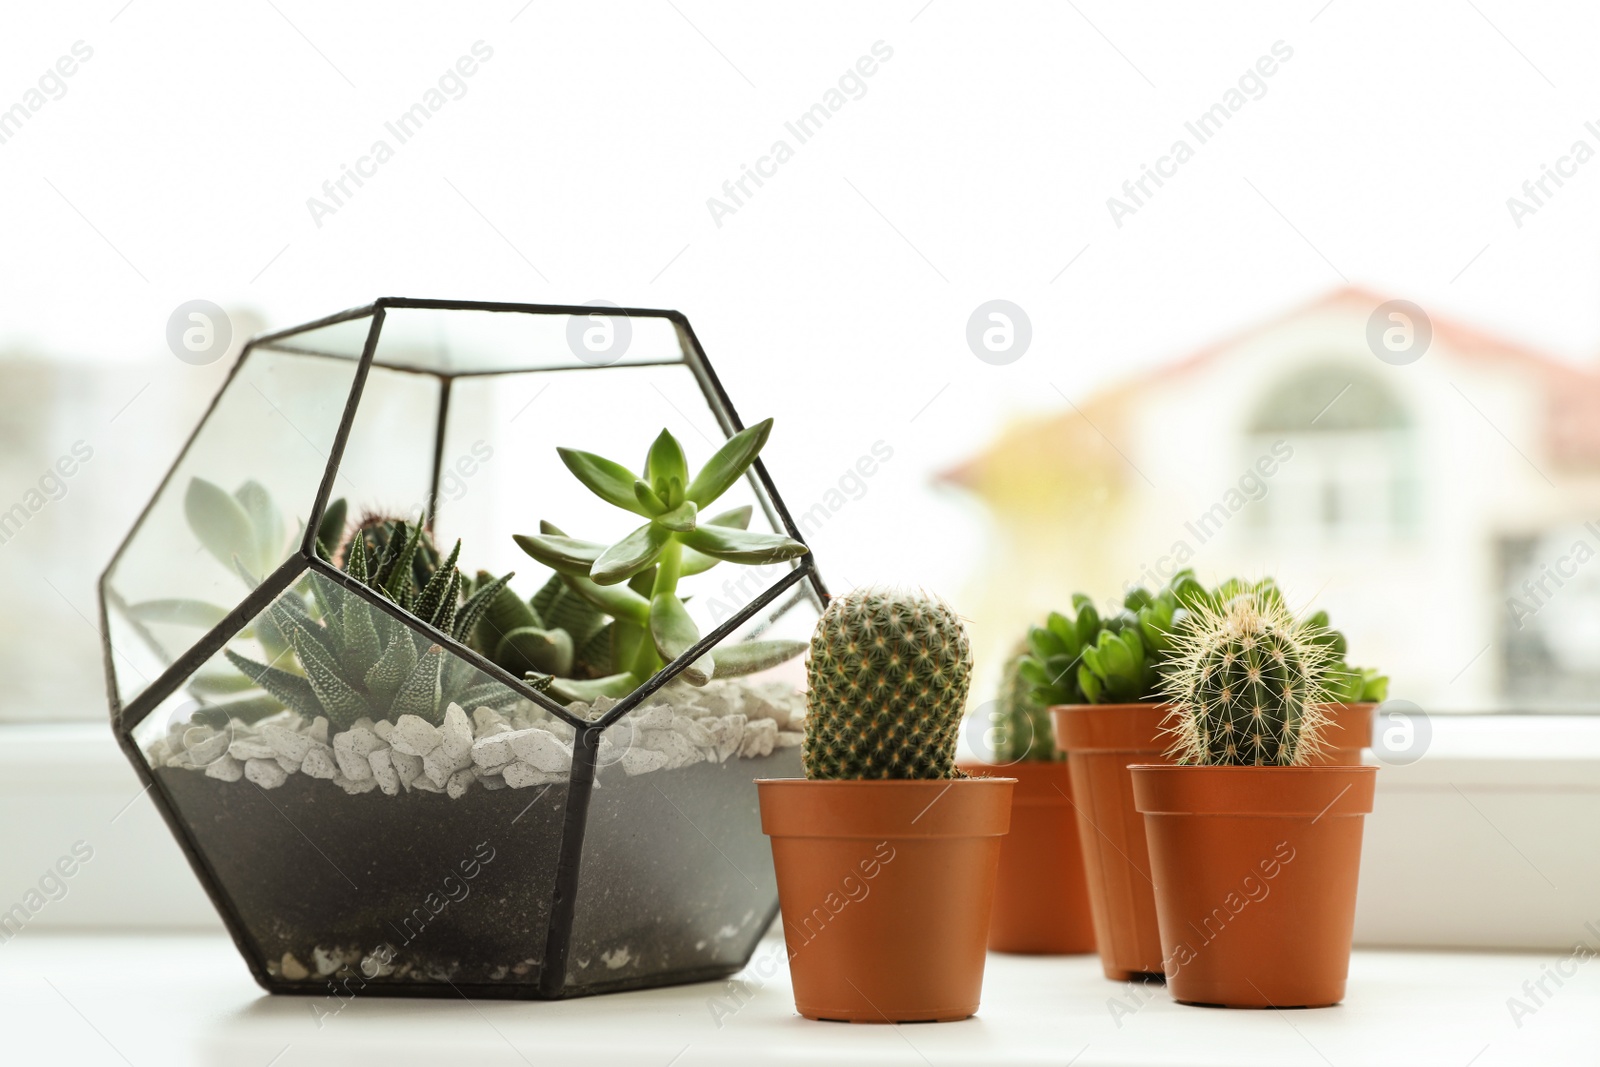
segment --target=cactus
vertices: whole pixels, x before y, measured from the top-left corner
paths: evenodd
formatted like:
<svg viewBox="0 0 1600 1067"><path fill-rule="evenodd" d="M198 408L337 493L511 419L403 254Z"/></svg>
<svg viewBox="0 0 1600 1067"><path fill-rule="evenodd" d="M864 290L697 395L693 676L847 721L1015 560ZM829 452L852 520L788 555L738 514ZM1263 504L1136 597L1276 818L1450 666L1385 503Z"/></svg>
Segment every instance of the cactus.
<svg viewBox="0 0 1600 1067"><path fill-rule="evenodd" d="M954 611L941 601L903 593L869 590L833 597L819 620L812 638L807 666L809 710L801 753L808 779L949 779L965 777L955 766L955 747L969 687L971 656L966 628Z"/></svg>
<svg viewBox="0 0 1600 1067"><path fill-rule="evenodd" d="M1322 678L1332 655L1325 629L1294 618L1272 585L1222 590L1229 595L1224 602L1198 601L1187 624L1176 636L1170 669L1162 688L1174 707L1168 730L1176 739L1168 754L1184 763L1205 765L1300 766L1309 763L1319 749L1320 733L1328 721L1319 706L1327 700Z"/></svg>
<svg viewBox="0 0 1600 1067"><path fill-rule="evenodd" d="M557 678L552 671L531 670L529 678L563 699L592 700L601 695L621 697L701 641L699 630L676 592L680 578L704 572L721 561L767 565L794 559L808 551L804 545L783 535L747 531L752 509L745 507L709 516L701 513L744 476L769 437L771 418L733 435L691 479L682 445L664 428L649 450L642 477L604 457L564 447L557 452L573 475L600 499L646 519L645 524L611 546L575 539L546 521L537 535L515 535L516 543L530 556L553 569L570 592L611 617L606 649L590 648L596 659L606 658L612 673L587 679ZM693 685L764 669L802 653L805 644L791 641L748 641L701 653L678 676Z"/></svg>

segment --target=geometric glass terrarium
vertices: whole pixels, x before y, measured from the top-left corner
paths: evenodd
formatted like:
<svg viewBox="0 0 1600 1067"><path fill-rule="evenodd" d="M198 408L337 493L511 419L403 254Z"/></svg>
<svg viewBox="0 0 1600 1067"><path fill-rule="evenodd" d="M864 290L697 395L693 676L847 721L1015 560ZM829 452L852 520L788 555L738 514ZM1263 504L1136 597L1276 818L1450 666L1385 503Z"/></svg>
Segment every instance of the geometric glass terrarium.
<svg viewBox="0 0 1600 1067"><path fill-rule="evenodd" d="M698 525L662 508L685 494L668 479L646 520L652 539L670 521L689 545L605 588L581 576L596 551L562 532L613 545L641 520L580 482L558 445L610 457L645 475L670 467L657 435L668 429L691 471L749 438L683 315L668 311L387 298L307 325L254 339L99 582L108 686L114 729L261 986L273 992L320 995L329 1013L356 994L555 998L718 978L743 968L778 907L769 847L760 829L754 778L798 776L804 676L800 654L827 596L811 556L736 550L802 538L758 458L718 493Z"/></svg>

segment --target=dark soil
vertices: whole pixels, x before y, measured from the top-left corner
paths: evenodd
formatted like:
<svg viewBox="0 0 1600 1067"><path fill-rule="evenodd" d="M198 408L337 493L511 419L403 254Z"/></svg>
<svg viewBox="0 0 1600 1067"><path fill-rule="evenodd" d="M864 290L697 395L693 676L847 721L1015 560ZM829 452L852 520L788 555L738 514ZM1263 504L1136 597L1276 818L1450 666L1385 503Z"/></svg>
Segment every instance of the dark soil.
<svg viewBox="0 0 1600 1067"><path fill-rule="evenodd" d="M225 783L188 770L164 768L156 773L225 899L239 918L263 965L284 991L326 993L330 976L318 974L315 949L345 962L332 979L355 977L348 987L425 994L456 986L503 986L501 995L536 996L552 908L568 785L489 791L476 786L459 800L425 792L348 795L332 783L295 774L280 788L265 792L247 781ZM777 904L770 849L760 827L754 778L800 776L798 748L757 759L733 759L628 777L617 767L603 768L591 796L564 996L661 985L731 974L745 964ZM303 982L287 982L283 962L286 952L311 972ZM374 974L382 960L393 973Z"/></svg>

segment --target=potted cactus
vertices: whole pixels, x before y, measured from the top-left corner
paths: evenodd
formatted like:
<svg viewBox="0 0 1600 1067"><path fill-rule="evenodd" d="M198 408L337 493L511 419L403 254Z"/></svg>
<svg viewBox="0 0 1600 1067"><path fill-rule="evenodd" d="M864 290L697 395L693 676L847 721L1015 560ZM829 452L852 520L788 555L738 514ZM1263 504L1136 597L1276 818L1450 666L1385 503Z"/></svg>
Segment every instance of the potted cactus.
<svg viewBox="0 0 1600 1067"><path fill-rule="evenodd" d="M955 749L969 684L970 654L966 630L957 615L940 600L872 589L832 598L816 627L807 664L808 704L802 755L806 778L758 780L762 825L771 841L797 1010L808 1019L862 1022L948 1021L966 1018L978 1009L1001 838L1007 831L1014 778L969 778L955 766Z"/></svg>
<svg viewBox="0 0 1600 1067"><path fill-rule="evenodd" d="M1161 977L1163 960L1143 818L1135 809L1129 765L1167 761L1165 682L1178 665L1174 657L1180 636L1189 629L1196 612L1217 612L1240 596L1282 606L1282 594L1271 578L1253 582L1234 577L1208 590L1185 568L1154 594L1138 587L1129 593L1119 614L1101 621L1087 597L1074 597L1078 613L1071 636L1080 635L1078 676L1084 704L1052 708L1058 745L1068 753L1097 940L1104 973L1113 980ZM1320 612L1306 629L1322 650L1316 663L1325 699L1321 741L1306 757L1319 764L1358 765L1362 749L1370 744L1372 703L1342 701L1342 694L1353 692L1367 701L1382 699L1388 680L1372 670L1355 670L1344 665L1345 638L1326 628L1326 615ZM1064 639L1069 634L1058 626L1054 632Z"/></svg>
<svg viewBox="0 0 1600 1067"><path fill-rule="evenodd" d="M1177 764L1132 766L1135 803L1145 820L1167 986L1178 1002L1237 1007L1316 1007L1338 1003L1344 996L1355 908L1363 818L1372 808L1377 767L1316 764L1328 724L1325 674L1335 654L1323 628L1295 619L1273 590L1259 590L1198 607L1181 634L1162 688L1172 707L1167 730L1173 742L1168 754Z"/></svg>
<svg viewBox="0 0 1600 1067"><path fill-rule="evenodd" d="M1047 663L1059 644L1049 628L1072 625L1057 613L1052 613L1045 626L1031 626L1026 642L1006 661L1000 692L989 708L988 734L990 758L961 760L960 768L972 775L1003 775L1016 778L1010 831L1002 841L995 903L987 942L992 951L1032 954L1071 954L1092 952L1095 944L1076 815L1072 807L1070 773L1064 754L1056 749L1048 708L1082 702L1075 669L1051 669Z"/></svg>

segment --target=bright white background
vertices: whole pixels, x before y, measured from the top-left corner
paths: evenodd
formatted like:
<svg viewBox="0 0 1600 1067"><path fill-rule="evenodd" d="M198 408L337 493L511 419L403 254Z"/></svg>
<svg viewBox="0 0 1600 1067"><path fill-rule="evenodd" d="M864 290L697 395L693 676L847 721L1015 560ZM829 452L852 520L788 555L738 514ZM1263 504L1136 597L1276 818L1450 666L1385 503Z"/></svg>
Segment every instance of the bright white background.
<svg viewBox="0 0 1600 1067"><path fill-rule="evenodd" d="M51 645L23 668L49 673L72 698L20 708L14 684L0 684L0 718L101 718L92 580L199 416L226 364L189 367L166 349L166 320L180 303L203 297L231 310L238 333L295 324L384 295L677 307L688 315L745 419L778 418L766 462L796 511L818 500L880 438L896 455L812 540L833 584L919 584L962 603L989 542L980 509L931 487L931 475L981 448L1011 418L1076 399L1350 282L1584 364L1600 343L1600 160L1588 164L1519 229L1505 203L1600 118L1595 9L1479 0L1396 5L1343 0L1253 4L969 3L948 0L760 6L692 0L631 3L316 4L303 0L103 0L0 8L0 110L11 106L78 40L94 55L0 150L0 353L75 364L116 395L45 419L26 445L52 458L82 438L96 450L67 493L0 550L4 635L50 614ZM1574 828L1593 825L1554 788L1594 800L1593 763L1560 777L1533 766L1509 794L1495 772L1475 787L1452 765L1398 782L1437 806L1372 826L1362 932L1385 943L1568 945L1584 935L1592 851L1571 846ZM98 727L7 744L0 897L7 904L77 837L93 842L98 856L46 924L208 924L212 915L158 819ZM1105 205L1280 40L1294 56L1149 204L1117 228ZM316 226L307 205L481 39L494 56L345 206ZM705 203L758 157L880 40L894 56L720 228ZM1033 321L1033 348L1009 367L981 363L964 340L972 309L995 297L1021 304ZM3 465L0 510L19 499L40 471ZM64 776L54 768L93 729L98 763Z"/></svg>
<svg viewBox="0 0 1600 1067"><path fill-rule="evenodd" d="M930 475L982 447L1009 416L1076 398L1350 281L1583 362L1600 339L1599 161L1586 167L1519 229L1505 202L1600 117L1592 12L1494 3L1146 5L812 4L781 9L680 0L630 4L313 5L287 0L226 5L112 1L6 10L0 21L0 108L12 103L80 39L94 55L0 151L9 253L0 264L0 348L53 359L125 363L127 406L49 428L55 451L82 437L97 449L54 518L94 530L90 558L24 554L30 530L0 552L42 604L62 598L92 616L91 578L195 420L222 366L191 368L166 351L165 323L177 304L203 297L232 310L239 333L301 322L385 294L678 307L689 315L746 419L778 417L767 463L797 511L818 500L878 438L896 457L813 540L835 585L893 580L938 590L960 604L987 542L979 509L930 487ZM1116 227L1105 203L1280 40L1294 55L1145 208ZM370 145L480 39L494 57L336 213L314 223L306 203ZM759 157L877 41L894 53L830 122L719 228L706 202ZM1033 347L1009 367L979 362L964 341L968 314L996 296L1019 303L1033 320ZM75 621L60 650L81 671L95 671L95 634ZM20 479L0 490L5 505L28 488Z"/></svg>

